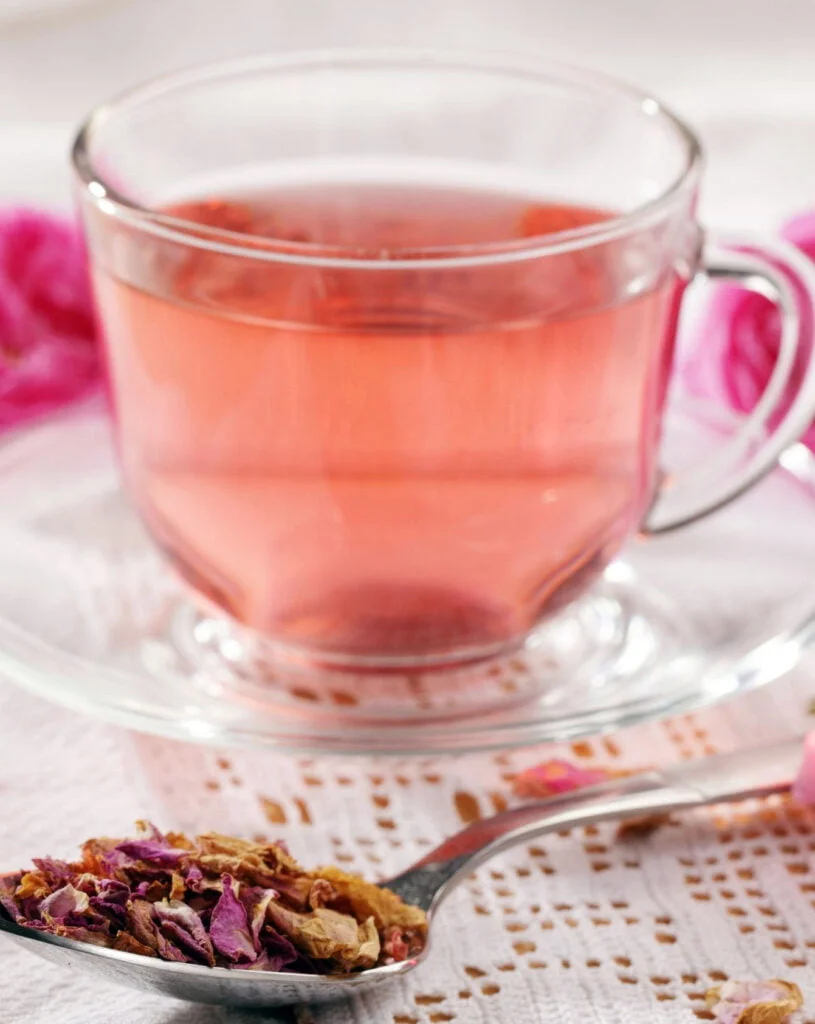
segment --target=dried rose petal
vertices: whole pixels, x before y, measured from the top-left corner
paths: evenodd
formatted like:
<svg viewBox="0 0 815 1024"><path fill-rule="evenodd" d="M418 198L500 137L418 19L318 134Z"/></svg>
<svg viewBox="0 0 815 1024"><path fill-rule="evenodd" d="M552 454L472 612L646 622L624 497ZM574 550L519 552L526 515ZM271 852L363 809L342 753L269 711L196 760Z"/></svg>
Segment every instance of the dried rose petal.
<svg viewBox="0 0 815 1024"><path fill-rule="evenodd" d="M792 787L792 797L802 804L815 806L815 732L809 732L806 737L803 746L803 760L797 776Z"/></svg>
<svg viewBox="0 0 815 1024"><path fill-rule="evenodd" d="M43 874L39 872L27 872L22 876L14 894L19 899L24 900L32 897L36 899L41 899L47 896L52 892L52 888Z"/></svg>
<svg viewBox="0 0 815 1024"><path fill-rule="evenodd" d="M157 926L159 955L165 959L192 960L214 966L215 960L212 943L199 916L185 903L175 900L168 900L153 905L153 916Z"/></svg>
<svg viewBox="0 0 815 1024"><path fill-rule="evenodd" d="M136 840L121 843L115 848L114 853L119 853L133 861L142 861L162 867L174 868L187 855L187 851L174 849L166 845L147 840Z"/></svg>
<svg viewBox="0 0 815 1024"><path fill-rule="evenodd" d="M330 882L337 895L337 904L349 908L359 922L372 918L380 932L385 934L392 925L399 927L412 938L416 952L421 946L426 930L426 917L423 910L405 903L391 891L334 867L320 867L316 874Z"/></svg>
<svg viewBox="0 0 815 1024"><path fill-rule="evenodd" d="M109 937L112 933L112 925L109 917L96 911L92 907L78 912L71 912L59 922L49 922L55 924L58 930L60 925L70 928L81 928L96 933L101 933ZM49 923L47 917L45 923Z"/></svg>
<svg viewBox="0 0 815 1024"><path fill-rule="evenodd" d="M82 925L76 925L58 924L53 929L55 934L81 942L107 947L111 946L109 936L100 931L88 928Z"/></svg>
<svg viewBox="0 0 815 1024"><path fill-rule="evenodd" d="M120 932L117 936L111 948L121 951L135 954L156 957L157 953L155 948L143 944L127 932Z"/></svg>
<svg viewBox="0 0 815 1024"><path fill-rule="evenodd" d="M61 922L71 914L81 914L88 910L90 903L88 895L69 883L51 894L41 902L40 909L44 919L51 919L57 922Z"/></svg>
<svg viewBox="0 0 815 1024"><path fill-rule="evenodd" d="M313 909L329 904L332 900L336 898L337 893L333 886L326 879L320 878L313 882L308 897L308 906Z"/></svg>
<svg viewBox="0 0 815 1024"><path fill-rule="evenodd" d="M797 985L780 979L757 981L729 981L706 992L706 1001L718 1024L782 1024L803 1005L803 997Z"/></svg>
<svg viewBox="0 0 815 1024"><path fill-rule="evenodd" d="M159 935L153 913L153 904L141 898L134 898L129 906L129 931L139 943L151 949L157 953L159 946Z"/></svg>
<svg viewBox="0 0 815 1024"><path fill-rule="evenodd" d="M69 864L64 861L51 858L34 858L33 863L39 872L49 878L50 881L67 882L73 873Z"/></svg>
<svg viewBox="0 0 815 1024"><path fill-rule="evenodd" d="M128 886L114 879L103 879L97 880L96 889L97 897L100 901L121 906L125 906L130 898L130 890Z"/></svg>
<svg viewBox="0 0 815 1024"><path fill-rule="evenodd" d="M128 905L131 899L131 892L129 886L114 879L105 879L97 881L97 895L90 897L90 904L91 908L113 920L122 928L126 927L128 919Z"/></svg>
<svg viewBox="0 0 815 1024"><path fill-rule="evenodd" d="M426 935L426 918L421 909L405 905L395 894L331 867L307 872L278 844L258 844L212 833L191 839L179 834L163 834L148 823L140 823L141 836L134 839L97 838L83 843L81 860L71 863L41 859L36 870L0 876L0 912L20 924L123 951L179 962L252 970L291 971L315 974L345 973L412 955L422 949ZM231 871L215 873L227 863Z"/></svg>
<svg viewBox="0 0 815 1024"><path fill-rule="evenodd" d="M387 935L383 947L384 951L391 960L399 962L404 961L410 954L410 950L409 945L400 929L396 928L391 928Z"/></svg>
<svg viewBox="0 0 815 1024"><path fill-rule="evenodd" d="M185 877L187 888L194 892L201 893L206 888L204 875L198 866L193 864L186 872Z"/></svg>
<svg viewBox="0 0 815 1024"><path fill-rule="evenodd" d="M289 910L274 900L268 907L269 916L276 927L291 939L300 950L317 959L335 959L347 969L370 967L377 962L381 949L381 943L372 917L361 923L352 916L325 908L319 908L307 914Z"/></svg>
<svg viewBox="0 0 815 1024"><path fill-rule="evenodd" d="M134 896L144 897L152 903L158 902L168 896L166 883L159 879L153 878L149 880L144 880L138 883L133 890Z"/></svg>
<svg viewBox="0 0 815 1024"><path fill-rule="evenodd" d="M608 769L585 769L561 759L552 759L536 765L520 773L514 781L514 790L517 795L524 798L545 798L598 784L615 776Z"/></svg>
<svg viewBox="0 0 815 1024"><path fill-rule="evenodd" d="M275 890L256 887L241 886L239 896L241 902L245 909L253 942L255 949L260 950L260 935L266 921L269 904L273 899L277 899L279 895Z"/></svg>
<svg viewBox="0 0 815 1024"><path fill-rule="evenodd" d="M153 822L145 819L140 819L136 821L136 826L139 833L140 841L150 841L165 847L170 844L167 837L157 828Z"/></svg>
<svg viewBox="0 0 815 1024"><path fill-rule="evenodd" d="M267 928L263 931L261 938L263 947L262 960L264 964L264 969L276 971L287 969L295 970L300 973L315 973L315 966L313 962L297 950L289 939L275 931ZM259 961L251 967L257 966L261 961L259 957Z"/></svg>
<svg viewBox="0 0 815 1024"><path fill-rule="evenodd" d="M26 923L27 917L23 912L20 902L16 896L16 891L23 876L22 872L4 876L0 876L0 907L13 922L20 924Z"/></svg>
<svg viewBox="0 0 815 1024"><path fill-rule="evenodd" d="M257 959L259 951L252 933L246 908L236 895L236 883L231 876L225 874L222 878L222 891L219 899L212 912L210 923L210 932L212 943L220 953L233 963L250 963Z"/></svg>
<svg viewBox="0 0 815 1024"><path fill-rule="evenodd" d="M186 894L187 888L186 880L183 875L173 871L170 876L170 889L168 898L171 900L183 900Z"/></svg>

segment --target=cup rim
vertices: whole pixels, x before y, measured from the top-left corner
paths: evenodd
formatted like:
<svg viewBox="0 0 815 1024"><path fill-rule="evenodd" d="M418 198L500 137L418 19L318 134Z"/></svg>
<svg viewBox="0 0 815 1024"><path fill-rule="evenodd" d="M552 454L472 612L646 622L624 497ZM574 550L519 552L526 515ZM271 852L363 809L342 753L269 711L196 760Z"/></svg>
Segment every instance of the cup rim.
<svg viewBox="0 0 815 1024"><path fill-rule="evenodd" d="M77 131L71 150L71 162L83 194L104 214L163 239L232 256L292 264L353 269L436 269L522 261L548 256L609 242L644 228L658 219L671 204L696 189L703 165L703 150L697 134L685 121L650 92L609 75L550 59L531 59L494 51L443 50L407 48L367 49L342 48L253 55L225 61L208 62L156 77L129 89L94 109ZM267 70L271 72L320 67L384 66L389 65L480 71L535 79L614 95L640 107L641 116L665 119L685 146L684 163L678 174L657 195L627 211L588 225L521 239L430 248L394 248L386 259L356 253L351 247L268 238L204 225L160 212L129 199L103 178L90 156L90 141L95 130L120 111L170 92L210 80Z"/></svg>

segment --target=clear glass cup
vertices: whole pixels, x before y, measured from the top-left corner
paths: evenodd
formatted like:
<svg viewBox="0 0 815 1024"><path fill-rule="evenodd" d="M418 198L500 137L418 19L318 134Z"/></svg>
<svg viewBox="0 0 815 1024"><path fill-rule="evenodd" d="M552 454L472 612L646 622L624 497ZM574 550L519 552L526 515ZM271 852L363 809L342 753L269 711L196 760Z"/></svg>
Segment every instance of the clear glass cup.
<svg viewBox="0 0 815 1024"><path fill-rule="evenodd" d="M587 590L636 531L674 529L727 503L767 472L815 415L811 298L815 276L806 261L781 243L706 243L695 216L701 161L699 142L687 126L648 94L580 70L483 56L362 52L265 57L188 71L148 84L95 111L76 139L74 160L108 362L121 462L130 494L156 544L185 583L199 612L192 635L250 674L276 659L363 669L420 669L486 659L521 647ZM739 281L777 300L783 320L782 352L766 394L738 435L684 477L667 481L658 466L662 419L683 293L699 271Z"/></svg>

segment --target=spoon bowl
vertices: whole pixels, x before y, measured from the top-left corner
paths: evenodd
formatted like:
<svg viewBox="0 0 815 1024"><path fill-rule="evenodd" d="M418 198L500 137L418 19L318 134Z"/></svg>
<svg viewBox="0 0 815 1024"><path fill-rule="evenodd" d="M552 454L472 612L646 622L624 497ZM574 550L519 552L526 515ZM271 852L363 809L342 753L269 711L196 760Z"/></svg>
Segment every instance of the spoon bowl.
<svg viewBox="0 0 815 1024"><path fill-rule="evenodd" d="M105 980L187 1001L261 1008L302 1003L316 1003L345 998L358 991L389 983L420 966L430 953L429 940L440 904L452 890L479 865L510 847L546 833L602 822L697 807L712 803L764 796L789 790L802 760L802 739L777 745L712 757L664 771L653 771L615 780L558 797L524 805L478 821L448 839L406 871L383 883L408 903L421 907L428 914L428 942L419 956L345 976L242 970L165 961L81 942L14 924L0 910L0 930L42 957L69 969L93 973Z"/></svg>
<svg viewBox="0 0 815 1024"><path fill-rule="evenodd" d="M191 1002L260 1008L305 1003L317 1003L346 998L363 987L367 989L388 982L414 968L425 956L425 951L419 957L358 973L341 976L323 976L297 973L239 970L168 961L110 949L23 927L0 917L0 930L50 962L69 969L93 974L102 980Z"/></svg>

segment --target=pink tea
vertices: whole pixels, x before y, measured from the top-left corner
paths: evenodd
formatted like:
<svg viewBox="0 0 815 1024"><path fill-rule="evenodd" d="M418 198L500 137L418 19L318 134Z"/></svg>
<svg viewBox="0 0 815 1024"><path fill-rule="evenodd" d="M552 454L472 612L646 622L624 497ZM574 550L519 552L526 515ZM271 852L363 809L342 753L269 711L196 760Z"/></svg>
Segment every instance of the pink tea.
<svg viewBox="0 0 815 1024"><path fill-rule="evenodd" d="M679 302L685 281L671 271L639 290L631 287L619 240L530 257L529 238L608 219L602 211L539 201L511 193L410 185L333 183L191 199L166 211L197 223L200 239L213 239L212 228L252 235L257 255L142 238L125 275L97 269L96 287L107 336L122 459L130 488L153 535L195 592L240 622L273 639L322 655L383 661L478 656L520 641L540 619L584 591L637 527L654 494L657 444Z"/></svg>

